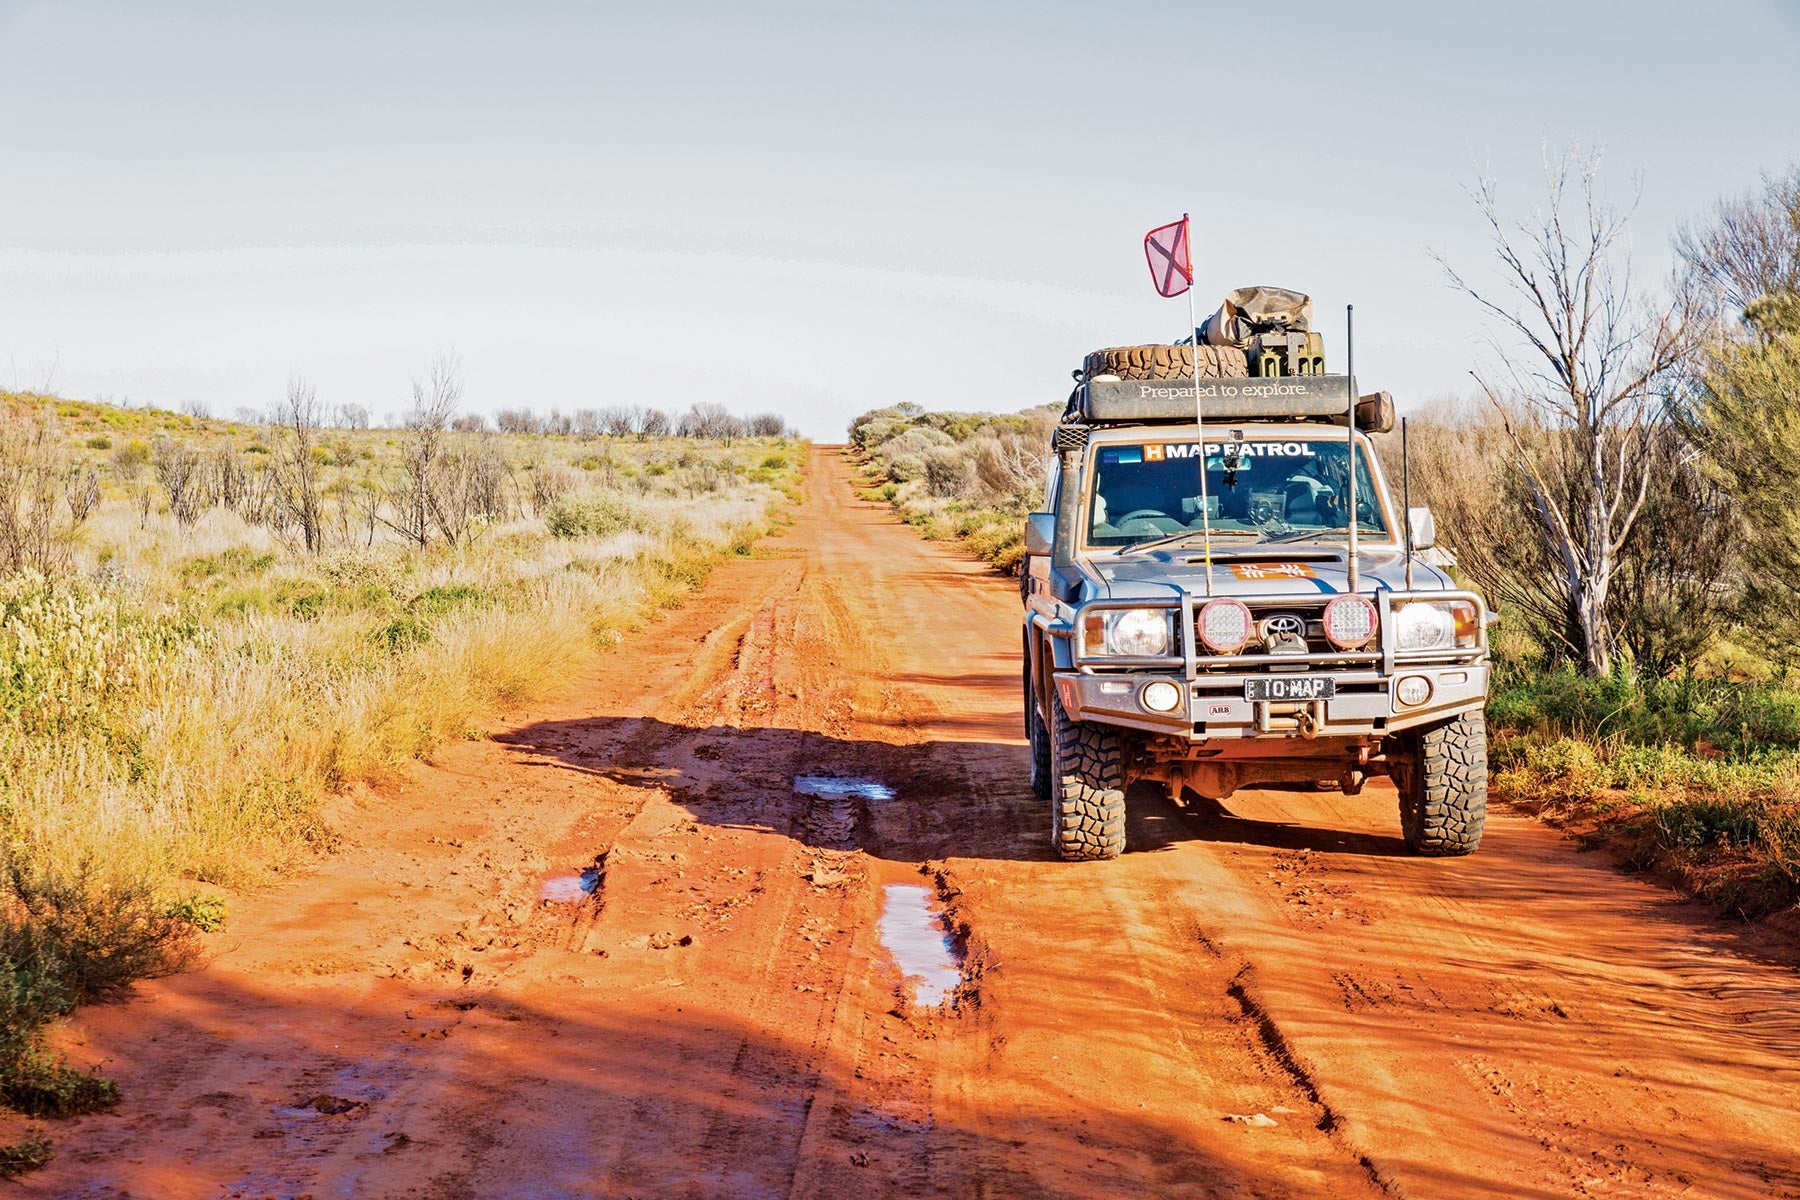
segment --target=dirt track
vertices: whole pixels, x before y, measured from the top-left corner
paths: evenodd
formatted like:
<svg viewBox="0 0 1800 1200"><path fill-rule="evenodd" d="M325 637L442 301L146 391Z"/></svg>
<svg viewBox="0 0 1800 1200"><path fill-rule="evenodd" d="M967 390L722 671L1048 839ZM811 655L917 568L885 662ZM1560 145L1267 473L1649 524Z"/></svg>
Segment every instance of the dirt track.
<svg viewBox="0 0 1800 1200"><path fill-rule="evenodd" d="M1133 793L1129 854L1103 865L1052 862L1019 731L1016 589L852 498L840 459L817 450L804 518L762 557L721 567L702 594L609 654L574 695L493 739L453 746L405 792L367 804L350 817L351 846L314 875L241 902L214 962L82 1016L71 1052L108 1065L127 1095L119 1113L52 1128L62 1156L19 1194L62 1197L1085 1196L1800 1196L1800 1017L1794 972L1653 886L1624 877L1528 818L1495 813L1481 854L1458 862L1406 858L1386 787L1361 796L1265 791L1182 812L1149 788ZM914 1008L875 927L884 883L931 884L967 937L966 983L955 1011ZM797 793L796 776L863 776L896 789L892 800L836 800ZM578 901L541 901L545 881L589 870Z"/></svg>

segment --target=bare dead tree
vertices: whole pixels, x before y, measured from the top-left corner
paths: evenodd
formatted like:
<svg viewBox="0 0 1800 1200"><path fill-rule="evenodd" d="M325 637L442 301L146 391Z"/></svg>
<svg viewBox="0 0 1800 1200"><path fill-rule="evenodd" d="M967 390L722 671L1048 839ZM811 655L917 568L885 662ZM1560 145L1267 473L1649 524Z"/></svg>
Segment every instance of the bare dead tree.
<svg viewBox="0 0 1800 1200"><path fill-rule="evenodd" d="M337 423L344 428L354 430L365 430L370 427L371 416L367 407L359 404L347 403L337 407Z"/></svg>
<svg viewBox="0 0 1800 1200"><path fill-rule="evenodd" d="M599 411L600 430L609 437L626 437L635 431L638 423L638 414L629 406L610 406Z"/></svg>
<svg viewBox="0 0 1800 1200"><path fill-rule="evenodd" d="M98 504L101 492L98 467L90 463L72 472L68 481L65 499L75 526L82 525Z"/></svg>
<svg viewBox="0 0 1800 1200"><path fill-rule="evenodd" d="M381 522L381 512L384 495L380 482L376 478L366 476L357 482L355 496L361 520L360 527L365 535L365 546L372 547L375 535Z"/></svg>
<svg viewBox="0 0 1800 1200"><path fill-rule="evenodd" d="M676 431L680 436L721 441L728 445L733 438L744 435L744 422L718 403L709 401L694 404L681 417Z"/></svg>
<svg viewBox="0 0 1800 1200"><path fill-rule="evenodd" d="M13 411L8 405L0 402L0 572L32 570L47 574L62 564L66 555L66 540L57 526L56 510L63 498L64 462L62 435L48 409L34 414Z"/></svg>
<svg viewBox="0 0 1800 1200"><path fill-rule="evenodd" d="M472 541L484 521L502 516L505 511L505 484L509 468L492 434L459 435L455 442L446 446L435 467L430 494L432 521L438 532L452 545L465 545Z"/></svg>
<svg viewBox="0 0 1800 1200"><path fill-rule="evenodd" d="M1596 193L1600 155L1565 152L1546 164L1548 207L1528 223L1503 217L1493 179L1480 178L1474 195L1490 231L1505 290L1477 286L1440 259L1452 283L1497 321L1507 342L1494 341L1498 370L1475 374L1480 387L1501 417L1517 466L1527 480L1541 533L1557 566L1557 585L1569 609L1573 656L1590 675L1609 672L1616 646L1607 603L1620 557L1648 497L1662 387L1694 349L1696 330L1691 292L1681 288L1660 301L1636 290L1623 237L1630 213L1603 202ZM1522 429L1514 414L1522 410L1539 430Z"/></svg>
<svg viewBox="0 0 1800 1200"><path fill-rule="evenodd" d="M1800 293L1800 161L1781 174L1764 174L1762 188L1721 200L1701 223L1684 225L1675 240L1675 248L1691 278L1698 282L1719 316L1732 320L1741 318L1750 305L1764 296Z"/></svg>
<svg viewBox="0 0 1800 1200"><path fill-rule="evenodd" d="M498 411L495 416L495 423L500 432L514 434L538 434L543 432L543 421L527 408L506 408Z"/></svg>
<svg viewBox="0 0 1800 1200"><path fill-rule="evenodd" d="M242 516L249 488L249 473L240 450L233 444L227 443L213 453L210 472L214 494L219 504Z"/></svg>
<svg viewBox="0 0 1800 1200"><path fill-rule="evenodd" d="M599 435L602 429L602 423L599 411L592 408L582 408L576 410L573 415L574 432L584 440L590 440Z"/></svg>
<svg viewBox="0 0 1800 1200"><path fill-rule="evenodd" d="M204 496L199 477L202 457L196 448L178 440L163 437L157 439L152 448L151 460L158 479L168 497L171 513L182 526L190 526L197 520L203 505Z"/></svg>
<svg viewBox="0 0 1800 1200"><path fill-rule="evenodd" d="M324 548L324 516L319 484L319 461L315 453L319 446L319 430L325 411L317 399L315 389L303 378L296 376L289 381L286 396L279 410L279 422L292 437L283 439L283 444L273 461L280 487L281 499L290 523L299 528L306 552L315 554Z"/></svg>
<svg viewBox="0 0 1800 1200"><path fill-rule="evenodd" d="M424 378L415 378L412 387L412 405L405 419L406 434L401 447L403 485L396 498L395 515L381 519L412 544L421 548L428 545L437 522L435 489L445 445L447 431L462 394L461 367L455 355L446 353L435 357Z"/></svg>
<svg viewBox="0 0 1800 1200"><path fill-rule="evenodd" d="M666 411L656 408L648 408L642 414L637 424L637 431L640 438L657 437L668 437L673 429L673 420Z"/></svg>

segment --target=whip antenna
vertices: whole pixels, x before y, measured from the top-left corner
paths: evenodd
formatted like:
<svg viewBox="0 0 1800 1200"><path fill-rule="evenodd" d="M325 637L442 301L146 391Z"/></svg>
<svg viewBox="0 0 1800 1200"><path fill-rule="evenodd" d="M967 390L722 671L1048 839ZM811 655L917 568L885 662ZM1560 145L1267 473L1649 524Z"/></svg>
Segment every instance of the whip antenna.
<svg viewBox="0 0 1800 1200"><path fill-rule="evenodd" d="M1404 584L1406 591L1411 592L1414 586L1414 536L1410 500L1410 474L1408 418L1401 418L1405 552L1406 556Z"/></svg>
<svg viewBox="0 0 1800 1200"><path fill-rule="evenodd" d="M1358 518L1356 476L1356 420L1357 390L1354 371L1353 305L1346 305L1346 348L1348 379L1347 426L1347 484L1348 558L1347 577L1349 593L1356 594L1359 590L1358 537Z"/></svg>

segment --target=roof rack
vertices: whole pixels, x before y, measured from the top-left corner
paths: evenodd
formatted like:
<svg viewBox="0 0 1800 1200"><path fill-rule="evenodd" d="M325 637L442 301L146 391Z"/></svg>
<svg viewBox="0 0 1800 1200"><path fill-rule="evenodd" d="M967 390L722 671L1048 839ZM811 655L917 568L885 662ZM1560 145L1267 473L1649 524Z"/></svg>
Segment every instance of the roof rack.
<svg viewBox="0 0 1800 1200"><path fill-rule="evenodd" d="M1201 378L1200 397L1205 420L1314 421L1343 424L1350 394L1350 379L1343 375L1306 375L1251 378ZM1083 380L1064 419L1095 425L1194 422L1196 415L1195 383L1191 380L1125 380L1105 375ZM1368 432L1387 432L1393 428L1394 410L1391 398L1385 391L1358 398L1356 418L1358 428Z"/></svg>

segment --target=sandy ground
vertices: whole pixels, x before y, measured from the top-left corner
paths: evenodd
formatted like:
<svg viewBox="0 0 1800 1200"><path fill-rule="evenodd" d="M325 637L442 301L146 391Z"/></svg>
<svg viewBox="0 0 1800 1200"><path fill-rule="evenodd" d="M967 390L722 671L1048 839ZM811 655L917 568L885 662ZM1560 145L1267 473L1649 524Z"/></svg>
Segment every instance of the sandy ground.
<svg viewBox="0 0 1800 1200"><path fill-rule="evenodd" d="M66 1040L79 1059L104 1063L126 1095L117 1113L53 1126L58 1161L8 1188L25 1197L567 1197L1074 1196L1329 1197L1800 1196L1800 1021L1795 972L1733 929L1586 855L1527 817L1494 813L1482 852L1459 862L1406 857L1390 793L1256 792L1180 810L1150 788L1133 792L1129 853L1112 864L1063 864L1047 857L1047 813L1029 792L1018 713L1016 588L853 498L842 461L819 450L801 523L610 654L566 701L517 717L493 739L451 746L405 790L361 805L347 823L350 847L309 876L241 901L205 967L83 1012ZM921 1007L877 932L885 884L926 885L958 931L964 975L955 1006ZM874 781L893 795L812 795L795 790L805 775Z"/></svg>

